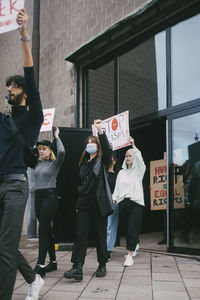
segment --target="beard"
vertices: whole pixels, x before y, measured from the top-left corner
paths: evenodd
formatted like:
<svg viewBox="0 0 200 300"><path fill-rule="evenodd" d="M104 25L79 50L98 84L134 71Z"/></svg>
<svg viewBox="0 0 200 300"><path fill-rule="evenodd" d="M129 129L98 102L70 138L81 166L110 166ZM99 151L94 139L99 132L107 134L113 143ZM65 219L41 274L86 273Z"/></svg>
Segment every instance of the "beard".
<svg viewBox="0 0 200 300"><path fill-rule="evenodd" d="M16 96L12 94L11 93L8 97L8 103L11 105L16 106L20 105L22 101L24 96L24 92L21 93Z"/></svg>

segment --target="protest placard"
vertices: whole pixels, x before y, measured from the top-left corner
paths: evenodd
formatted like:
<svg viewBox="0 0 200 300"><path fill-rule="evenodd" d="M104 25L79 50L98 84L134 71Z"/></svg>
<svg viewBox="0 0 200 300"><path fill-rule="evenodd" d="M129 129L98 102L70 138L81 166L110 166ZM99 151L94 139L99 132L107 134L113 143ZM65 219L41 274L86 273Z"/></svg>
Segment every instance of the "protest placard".
<svg viewBox="0 0 200 300"><path fill-rule="evenodd" d="M111 145L113 150L116 150L127 146L130 144L128 140L130 136L129 125L129 111L126 111L111 117L102 121L103 126L103 130L104 130ZM92 129L93 135L97 136L97 131L94 125L92 125Z"/></svg>
<svg viewBox="0 0 200 300"><path fill-rule="evenodd" d="M17 24L16 19L18 11L24 7L24 0L0 0L0 33L3 33L19 28L19 25Z"/></svg>
<svg viewBox="0 0 200 300"><path fill-rule="evenodd" d="M166 209L167 205L167 162L166 158L161 160L151 161L150 164L150 192L151 206L151 210L162 210ZM185 207L184 200L184 193L183 176L179 174L178 174L176 165L175 167L174 165L174 208L176 209Z"/></svg>
<svg viewBox="0 0 200 300"><path fill-rule="evenodd" d="M42 125L41 128L40 132L49 131L53 130L52 129L54 119L55 109L56 108L51 108L47 109L43 109L44 120Z"/></svg>

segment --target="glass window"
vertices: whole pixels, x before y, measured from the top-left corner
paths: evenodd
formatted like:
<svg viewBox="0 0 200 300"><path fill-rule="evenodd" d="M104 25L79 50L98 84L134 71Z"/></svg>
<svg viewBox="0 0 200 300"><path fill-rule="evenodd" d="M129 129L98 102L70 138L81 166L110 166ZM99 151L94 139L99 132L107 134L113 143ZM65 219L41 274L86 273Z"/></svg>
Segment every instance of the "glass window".
<svg viewBox="0 0 200 300"><path fill-rule="evenodd" d="M173 213L174 219L174 246L179 247L200 248L199 231L200 233L200 155L200 131L199 127L200 113L187 116L173 120L172 127L172 132L174 175L174 209Z"/></svg>
<svg viewBox="0 0 200 300"><path fill-rule="evenodd" d="M199 60L200 46L199 32L200 24L200 15L198 15L178 24L172 28L172 67L172 104L175 105L183 103L200 97L200 86L199 82L200 70L200 58Z"/></svg>
<svg viewBox="0 0 200 300"><path fill-rule="evenodd" d="M147 41L138 46L129 52L120 57L120 112L129 110L131 119L139 117L166 108L166 45L165 32L161 32Z"/></svg>
<svg viewBox="0 0 200 300"><path fill-rule="evenodd" d="M112 61L95 70L89 69L88 74L88 127L90 127L93 122L93 120L98 118L103 119L110 117L114 114L114 62Z"/></svg>

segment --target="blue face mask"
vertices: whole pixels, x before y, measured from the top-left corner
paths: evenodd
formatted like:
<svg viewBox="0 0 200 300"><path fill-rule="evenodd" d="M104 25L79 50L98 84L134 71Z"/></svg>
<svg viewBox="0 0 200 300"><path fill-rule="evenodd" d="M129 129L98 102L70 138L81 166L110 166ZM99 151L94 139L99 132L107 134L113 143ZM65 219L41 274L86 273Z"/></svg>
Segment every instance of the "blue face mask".
<svg viewBox="0 0 200 300"><path fill-rule="evenodd" d="M97 150L96 144L92 144L88 143L86 146L86 150L85 148L86 152L88 152L89 154L93 154L98 151Z"/></svg>

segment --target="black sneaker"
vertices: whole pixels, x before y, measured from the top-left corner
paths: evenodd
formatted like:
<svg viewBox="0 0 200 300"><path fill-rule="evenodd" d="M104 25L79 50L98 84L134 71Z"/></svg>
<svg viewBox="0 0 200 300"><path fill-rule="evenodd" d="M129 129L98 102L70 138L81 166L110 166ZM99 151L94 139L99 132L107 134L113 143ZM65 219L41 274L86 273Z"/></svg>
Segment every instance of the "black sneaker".
<svg viewBox="0 0 200 300"><path fill-rule="evenodd" d="M65 278L70 279L74 279L80 281L82 281L83 277L82 268L82 263L77 263L73 264L72 270L71 268L70 270L65 272L64 275Z"/></svg>
<svg viewBox="0 0 200 300"><path fill-rule="evenodd" d="M158 244L159 245L163 245L167 244L166 240L162 239L164 240L159 241Z"/></svg>
<svg viewBox="0 0 200 300"><path fill-rule="evenodd" d="M108 261L111 261L111 255L112 251L107 251Z"/></svg>
<svg viewBox="0 0 200 300"><path fill-rule="evenodd" d="M52 271L56 271L57 269L57 262L54 262L50 261L48 265L44 267L45 273L52 272Z"/></svg>
<svg viewBox="0 0 200 300"><path fill-rule="evenodd" d="M106 265L102 265L102 267L100 264L96 272L96 277L102 277L106 276L107 270L106 269Z"/></svg>
<svg viewBox="0 0 200 300"><path fill-rule="evenodd" d="M40 266L38 263L34 269L35 273L40 275L42 278L46 275L45 268Z"/></svg>

